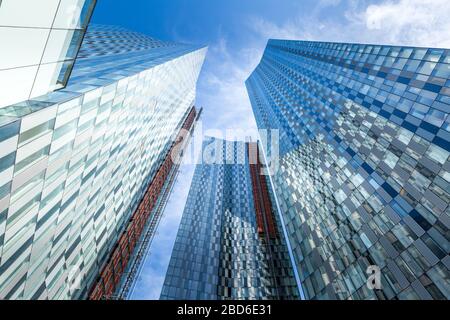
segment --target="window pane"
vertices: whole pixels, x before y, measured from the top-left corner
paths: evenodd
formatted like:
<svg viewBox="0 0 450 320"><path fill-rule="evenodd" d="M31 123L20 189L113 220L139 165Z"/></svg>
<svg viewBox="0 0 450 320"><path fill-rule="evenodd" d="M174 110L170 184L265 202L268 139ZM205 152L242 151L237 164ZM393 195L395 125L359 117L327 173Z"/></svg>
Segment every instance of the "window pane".
<svg viewBox="0 0 450 320"><path fill-rule="evenodd" d="M96 2L95 0L80 0L76 1L70 0L61 0L55 20L54 27L58 28L69 29L78 29L85 28L87 23L89 20Z"/></svg>

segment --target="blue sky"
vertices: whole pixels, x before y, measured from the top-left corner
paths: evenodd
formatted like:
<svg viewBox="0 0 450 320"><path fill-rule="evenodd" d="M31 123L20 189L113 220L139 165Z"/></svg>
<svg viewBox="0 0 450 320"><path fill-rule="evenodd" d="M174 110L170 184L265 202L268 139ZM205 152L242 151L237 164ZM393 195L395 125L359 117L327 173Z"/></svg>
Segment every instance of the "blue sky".
<svg viewBox="0 0 450 320"><path fill-rule="evenodd" d="M267 39L273 38L372 43L440 47L450 47L450 7L447 0L234 0L134 0L130 1L108 0L99 0L91 22L118 25L164 40L209 45L209 51L198 83L197 106L204 106L203 129L239 129L255 134L256 127L244 83L261 58ZM184 166L160 227L151 249L151 255L144 267L134 298L153 299L158 297L187 193L194 166Z"/></svg>

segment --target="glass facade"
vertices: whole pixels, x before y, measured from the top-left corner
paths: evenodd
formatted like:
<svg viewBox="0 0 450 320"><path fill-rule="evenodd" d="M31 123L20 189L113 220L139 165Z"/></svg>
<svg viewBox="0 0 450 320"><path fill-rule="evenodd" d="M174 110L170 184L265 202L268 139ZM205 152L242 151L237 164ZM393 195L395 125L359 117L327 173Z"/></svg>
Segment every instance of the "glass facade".
<svg viewBox="0 0 450 320"><path fill-rule="evenodd" d="M445 49L279 40L269 40L261 62L246 83L258 127L262 129L278 129L280 134L280 151L279 170L273 173L274 189L282 212L303 290L307 299L450 299L450 235L449 231L450 223L450 51ZM374 288L368 285L370 267L380 270L381 286ZM269 160L272 156L269 150L265 150Z"/></svg>
<svg viewBox="0 0 450 320"><path fill-rule="evenodd" d="M136 50L136 34L130 31L130 52L123 47L120 53L97 55L100 46L83 48L83 59L77 59L67 86L63 89L0 110L0 299L64 299L85 298L131 215L137 207L178 132L180 123L192 106L195 98L196 83L207 48L187 45L169 45ZM114 27L109 28L102 26L102 35L108 32L108 37L124 39L127 33L122 30L118 35ZM89 39L95 39L97 32L95 27L89 27Z"/></svg>
<svg viewBox="0 0 450 320"><path fill-rule="evenodd" d="M203 154L208 153L213 161L197 165L173 250L160 299L205 300L246 299L297 299L298 290L293 274L287 249L281 231L271 237L260 233L253 193L252 180L245 142L226 141L214 138L206 138L203 144ZM271 212L278 226L280 226L274 212Z"/></svg>
<svg viewBox="0 0 450 320"><path fill-rule="evenodd" d="M65 87L83 39L87 26L97 0L48 0L44 1L26 0L3 0L0 4L0 41L2 50L0 50L0 86L2 90L0 97L0 108L30 99Z"/></svg>
<svg viewBox="0 0 450 320"><path fill-rule="evenodd" d="M96 24L90 27L90 32L87 33L83 41L83 45L78 55L78 59L82 59L87 57L91 57L109 55L124 53L125 52L130 53L130 52L162 47L176 46L177 44L172 42L162 41L137 32L133 32L119 26L101 25ZM111 31L114 31L114 37L111 36Z"/></svg>

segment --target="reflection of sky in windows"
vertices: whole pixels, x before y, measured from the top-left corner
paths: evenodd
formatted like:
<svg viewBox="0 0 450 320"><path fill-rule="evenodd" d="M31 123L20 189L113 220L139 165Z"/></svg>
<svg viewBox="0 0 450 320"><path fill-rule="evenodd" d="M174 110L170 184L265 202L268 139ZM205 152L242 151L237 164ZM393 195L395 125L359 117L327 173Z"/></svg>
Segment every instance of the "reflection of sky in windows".
<svg viewBox="0 0 450 320"><path fill-rule="evenodd" d="M0 33L4 47L0 55L0 81L5 89L0 96L0 105L5 106L29 99L63 88L66 84L71 72L75 57L80 47L85 30L95 4L96 0L73 0L63 1L60 6L58 1L49 0L42 4L21 0L3 2L0 14ZM69 12L66 7L76 8ZM27 10L22 10L26 6Z"/></svg>
<svg viewBox="0 0 450 320"><path fill-rule="evenodd" d="M450 200L449 159L450 152L449 113L450 107L449 80L442 77L442 70L448 68L449 50L318 42L270 40L261 62L247 82L253 107L259 127L281 126L291 143L286 142L280 163L282 169L274 178L276 189L285 213L291 240L302 282L308 298L338 299L397 298L441 299L450 297L448 272L444 271L450 262L446 255L450 243L445 235L449 225L448 214ZM356 276L366 277L364 267L375 262L382 268L382 290L375 293L354 282ZM410 274L415 265L410 261L416 258L424 260L419 273ZM314 271L321 267L326 269L327 280ZM319 254L322 262L317 264L314 254ZM441 277L438 282L432 283L429 279L436 278ZM305 226L310 232L304 232Z"/></svg>
<svg viewBox="0 0 450 320"><path fill-rule="evenodd" d="M148 186L183 116L195 99L195 84L205 51L194 47L181 46L182 50L140 56L139 64L127 67L138 60L128 60L125 55L120 56L126 63L110 59L106 74L92 66L84 70L83 77L71 82L68 87L0 110L0 204L3 220L0 236L3 266L12 265L4 274L14 272L19 265L22 271L35 270L23 277L3 277L0 282L0 298L13 297L63 299L86 297L99 271L108 257L108 247L112 246L124 227L123 223L136 208L140 196ZM70 288L62 278L71 267L86 274L82 279L80 288ZM69 241L58 241L67 236L68 228L59 228L54 242L44 237L52 234L56 225L68 222L74 235ZM64 259L63 267L52 274L46 273L46 266L58 259ZM58 250L73 253L78 264L74 266L74 259L66 261L67 255L50 257ZM164 79L165 87L151 85L153 79ZM82 240L90 251L80 254ZM55 284L52 291L45 286L51 282ZM146 108L158 101L158 108ZM141 148L132 147L136 141ZM19 223L19 219L26 219L26 223Z"/></svg>
<svg viewBox="0 0 450 320"><path fill-rule="evenodd" d="M202 151L214 154L213 161L197 165L192 182L161 293L161 299L290 299L297 297L298 293L289 259L289 255L282 236L268 239L257 232L256 212L246 146L244 142L234 142L211 138L205 138ZM274 215L276 226L280 223ZM275 276L279 281L275 285ZM246 161L237 162L238 158Z"/></svg>

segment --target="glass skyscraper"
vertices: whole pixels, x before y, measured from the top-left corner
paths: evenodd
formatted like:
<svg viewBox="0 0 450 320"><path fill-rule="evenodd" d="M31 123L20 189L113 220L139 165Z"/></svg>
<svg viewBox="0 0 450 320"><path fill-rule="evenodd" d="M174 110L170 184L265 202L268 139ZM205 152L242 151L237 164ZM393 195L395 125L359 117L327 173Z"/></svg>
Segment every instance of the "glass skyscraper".
<svg viewBox="0 0 450 320"><path fill-rule="evenodd" d="M203 144L203 163L197 164L161 294L161 299L204 300L251 299L295 299L300 296L278 217L272 207L273 199L264 176L259 175L261 164L257 161L248 161L256 158L257 148L256 143L249 143L223 140L215 138L206 138Z"/></svg>
<svg viewBox="0 0 450 320"><path fill-rule="evenodd" d="M246 82L246 85L259 129L278 129L280 137L279 151L279 168L273 172L274 189L286 226L288 237L306 299L450 299L450 230L450 50L442 49L299 41L269 40L261 62ZM368 282L374 274L382 279L380 287ZM270 150L264 150L269 160L278 156Z"/></svg>
<svg viewBox="0 0 450 320"><path fill-rule="evenodd" d="M66 88L11 105L0 109L0 299L76 299L88 297L95 284L96 294L101 297L103 290L114 291L132 248L127 239L129 222L139 213L135 234L139 235L149 211L153 206L163 183L159 177L166 175L168 154L181 128L192 122L195 116L194 102L197 80L207 48L196 46L162 42L118 27L92 26L88 30ZM99 275L111 261L121 263L113 269L114 284L102 283L99 287ZM159 188L150 188L156 179ZM4 0L0 11L10 2ZM117 242L122 250L117 255Z"/></svg>
<svg viewBox="0 0 450 320"><path fill-rule="evenodd" d="M0 39L1 43L0 58L0 108L43 95L66 86L85 32L97 0L47 0L43 1L27 0L1 0L0 5Z"/></svg>

